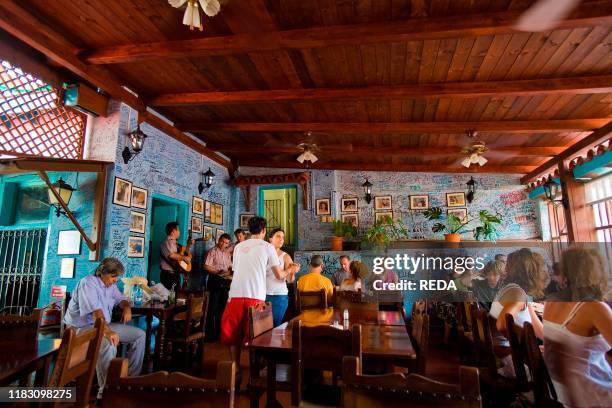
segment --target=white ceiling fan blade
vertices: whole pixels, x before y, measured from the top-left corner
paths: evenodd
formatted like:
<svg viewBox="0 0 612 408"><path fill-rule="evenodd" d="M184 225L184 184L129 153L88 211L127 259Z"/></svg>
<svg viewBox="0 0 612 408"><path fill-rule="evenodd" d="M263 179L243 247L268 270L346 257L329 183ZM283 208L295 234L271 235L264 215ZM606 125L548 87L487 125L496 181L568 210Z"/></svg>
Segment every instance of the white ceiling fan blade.
<svg viewBox="0 0 612 408"><path fill-rule="evenodd" d="M553 28L560 21L567 17L570 13L578 4L582 0L540 0L523 13L515 25L515 29L528 32L536 32L545 31Z"/></svg>
<svg viewBox="0 0 612 408"><path fill-rule="evenodd" d="M201 26L200 14L199 11L197 3L194 3L193 6L194 12L193 10L192 26L198 28L202 27Z"/></svg>
<svg viewBox="0 0 612 408"><path fill-rule="evenodd" d="M179 8L184 5L187 0L168 0L168 2L172 7Z"/></svg>
<svg viewBox="0 0 612 408"><path fill-rule="evenodd" d="M467 168L469 168L471 164L471 159L472 158L468 157L463 160L462 159L461 165L462 165Z"/></svg>
<svg viewBox="0 0 612 408"><path fill-rule="evenodd" d="M207 16L212 17L216 15L220 11L220 7L221 7L218 0L199 0L201 6L204 12Z"/></svg>
<svg viewBox="0 0 612 408"><path fill-rule="evenodd" d="M477 162L480 166L484 166L488 161L485 157L481 156L479 156L477 160Z"/></svg>

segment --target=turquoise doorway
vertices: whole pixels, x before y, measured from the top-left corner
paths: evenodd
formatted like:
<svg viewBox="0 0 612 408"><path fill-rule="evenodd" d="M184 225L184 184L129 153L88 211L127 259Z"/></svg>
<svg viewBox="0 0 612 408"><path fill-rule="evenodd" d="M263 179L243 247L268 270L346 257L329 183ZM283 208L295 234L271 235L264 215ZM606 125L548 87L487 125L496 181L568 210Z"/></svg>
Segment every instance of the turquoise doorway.
<svg viewBox="0 0 612 408"><path fill-rule="evenodd" d="M292 256L297 246L297 187L294 185L283 185L279 186L264 186L259 188L258 215L267 219L267 230L270 231L275 228L280 227L285 231L285 242L283 250Z"/></svg>

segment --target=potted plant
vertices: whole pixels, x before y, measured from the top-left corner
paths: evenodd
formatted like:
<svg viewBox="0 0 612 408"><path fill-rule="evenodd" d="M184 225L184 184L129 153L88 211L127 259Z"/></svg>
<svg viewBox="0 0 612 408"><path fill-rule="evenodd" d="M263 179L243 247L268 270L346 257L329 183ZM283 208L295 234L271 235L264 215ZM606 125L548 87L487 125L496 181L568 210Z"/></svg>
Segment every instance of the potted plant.
<svg viewBox="0 0 612 408"><path fill-rule="evenodd" d="M460 242L462 233L472 232L475 240L486 240L495 241L499 235L497 227L501 222L501 215L497 214L492 214L485 210L481 210L476 217L468 215L462 220L454 214L448 214L444 219L442 209L438 207L433 207L423 212L425 216L428 220L444 221L442 222L436 222L432 227L432 232L436 233L441 232L447 232L444 234L446 242ZM473 229L467 229L467 226L477 220L480 224Z"/></svg>
<svg viewBox="0 0 612 408"><path fill-rule="evenodd" d="M345 222L338 220L332 221L333 234L331 243L332 251L343 251L343 240L353 238L357 235L357 228L353 224L349 222Z"/></svg>
<svg viewBox="0 0 612 408"><path fill-rule="evenodd" d="M400 221L393 220L390 216L374 223L374 225L365 231L363 236L365 241L373 245L386 248L391 241L403 238L407 238L409 236L408 232Z"/></svg>

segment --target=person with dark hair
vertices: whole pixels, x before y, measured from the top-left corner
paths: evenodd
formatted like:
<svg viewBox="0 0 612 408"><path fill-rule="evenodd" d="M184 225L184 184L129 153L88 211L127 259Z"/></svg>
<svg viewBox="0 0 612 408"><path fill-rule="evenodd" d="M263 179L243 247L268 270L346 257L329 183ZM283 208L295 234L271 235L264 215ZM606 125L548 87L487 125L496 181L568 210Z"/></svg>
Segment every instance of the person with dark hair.
<svg viewBox="0 0 612 408"><path fill-rule="evenodd" d="M280 267L280 263L274 246L265 240L266 232L266 219L256 216L249 219L248 224L251 238L236 245L234 250L232 268L234 273L229 292L229 299L222 317L221 326L221 342L229 346L231 358L239 368L241 347L247 339L248 331L248 311L250 307L256 307L263 304L266 298L266 280L267 268L271 269L277 279L285 279L288 273ZM239 374L236 379L236 389L240 387L241 379Z"/></svg>
<svg viewBox="0 0 612 408"><path fill-rule="evenodd" d="M490 310L493 301L500 287L500 279L505 269L505 262L500 260L493 260L486 264L483 270L484 279L480 280L473 280L472 290L477 300L483 309Z"/></svg>
<svg viewBox="0 0 612 408"><path fill-rule="evenodd" d="M77 332L91 328L96 319L102 319L104 337L101 344L96 369L99 386L98 398L102 397L108 368L111 360L116 357L118 343L128 344L127 356L129 363L129 376L139 375L141 371L145 348L145 332L139 328L125 324L131 321L132 317L130 304L128 300L119 290L116 284L119 278L125 272L123 264L117 258L105 258L95 270L94 274L87 276L79 281L73 293L63 320L68 327L76 328ZM117 306L122 309L121 323L111 323L112 309Z"/></svg>
<svg viewBox="0 0 612 408"><path fill-rule="evenodd" d="M180 231L178 222L171 222L166 225L165 230L168 237L160 244L160 265L161 269L160 278L161 283L169 290L175 288L175 291L180 285L180 272L178 269L177 263L182 262L191 262L191 254L185 256L178 253L178 245L177 240L180 236Z"/></svg>
<svg viewBox="0 0 612 408"><path fill-rule="evenodd" d="M210 294L209 312L207 317L206 330L206 337L213 340L219 339L221 318L227 301L232 267L231 253L229 249L231 238L228 234L224 233L219 238L216 245L207 252L203 268L208 273L207 290Z"/></svg>
<svg viewBox="0 0 612 408"><path fill-rule="evenodd" d="M337 287L340 286L345 279L349 278L350 274L350 266L351 262L349 257L346 255L340 255L339 260L340 268L336 270L333 274L331 279L333 284Z"/></svg>
<svg viewBox="0 0 612 408"><path fill-rule="evenodd" d="M234 231L234 235L236 239L236 241L235 245L236 245L241 242L243 242L246 238L246 234L244 230L240 228L239 228Z"/></svg>
<svg viewBox="0 0 612 408"><path fill-rule="evenodd" d="M295 278L295 274L299 271L301 265L294 263L290 255L282 251L282 247L284 243L284 230L280 228L274 228L270 234L269 241L274 247L279 258L280 266L287 274L283 279L278 279L271 268L267 268L266 281L266 302L271 303L272 307L274 326L277 326L281 324L288 306L288 291L287 282L293 282Z"/></svg>
<svg viewBox="0 0 612 408"><path fill-rule="evenodd" d="M329 299L333 294L334 287L330 279L322 275L322 271L324 267L323 258L319 255L313 255L309 264L309 272L298 280L297 289L298 291L303 292L318 291L325 288Z"/></svg>

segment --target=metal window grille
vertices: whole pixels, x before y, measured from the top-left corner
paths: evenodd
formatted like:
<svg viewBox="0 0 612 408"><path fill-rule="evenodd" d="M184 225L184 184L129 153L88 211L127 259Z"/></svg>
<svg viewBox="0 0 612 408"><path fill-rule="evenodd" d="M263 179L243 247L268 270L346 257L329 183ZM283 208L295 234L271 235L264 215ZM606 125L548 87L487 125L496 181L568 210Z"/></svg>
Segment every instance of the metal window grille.
<svg viewBox="0 0 612 408"><path fill-rule="evenodd" d="M28 315L36 306L38 299L47 231L43 229L28 229L24 230L8 230L0 231L0 314L17 314Z"/></svg>
<svg viewBox="0 0 612 408"><path fill-rule="evenodd" d="M609 175L589 182L586 186L587 201L593 210L594 214L596 236L598 242L612 243L612 175ZM606 245L607 256L609 260L612 260L612 249L610 245Z"/></svg>
<svg viewBox="0 0 612 408"><path fill-rule="evenodd" d="M264 200L265 217L267 221L267 229L270 231L275 228L282 227L281 223L282 209L283 200L276 199L274 200Z"/></svg>
<svg viewBox="0 0 612 408"><path fill-rule="evenodd" d="M60 91L38 79L6 61L0 59L0 154L37 156L72 159L82 159L86 121L86 115L60 104Z"/></svg>

